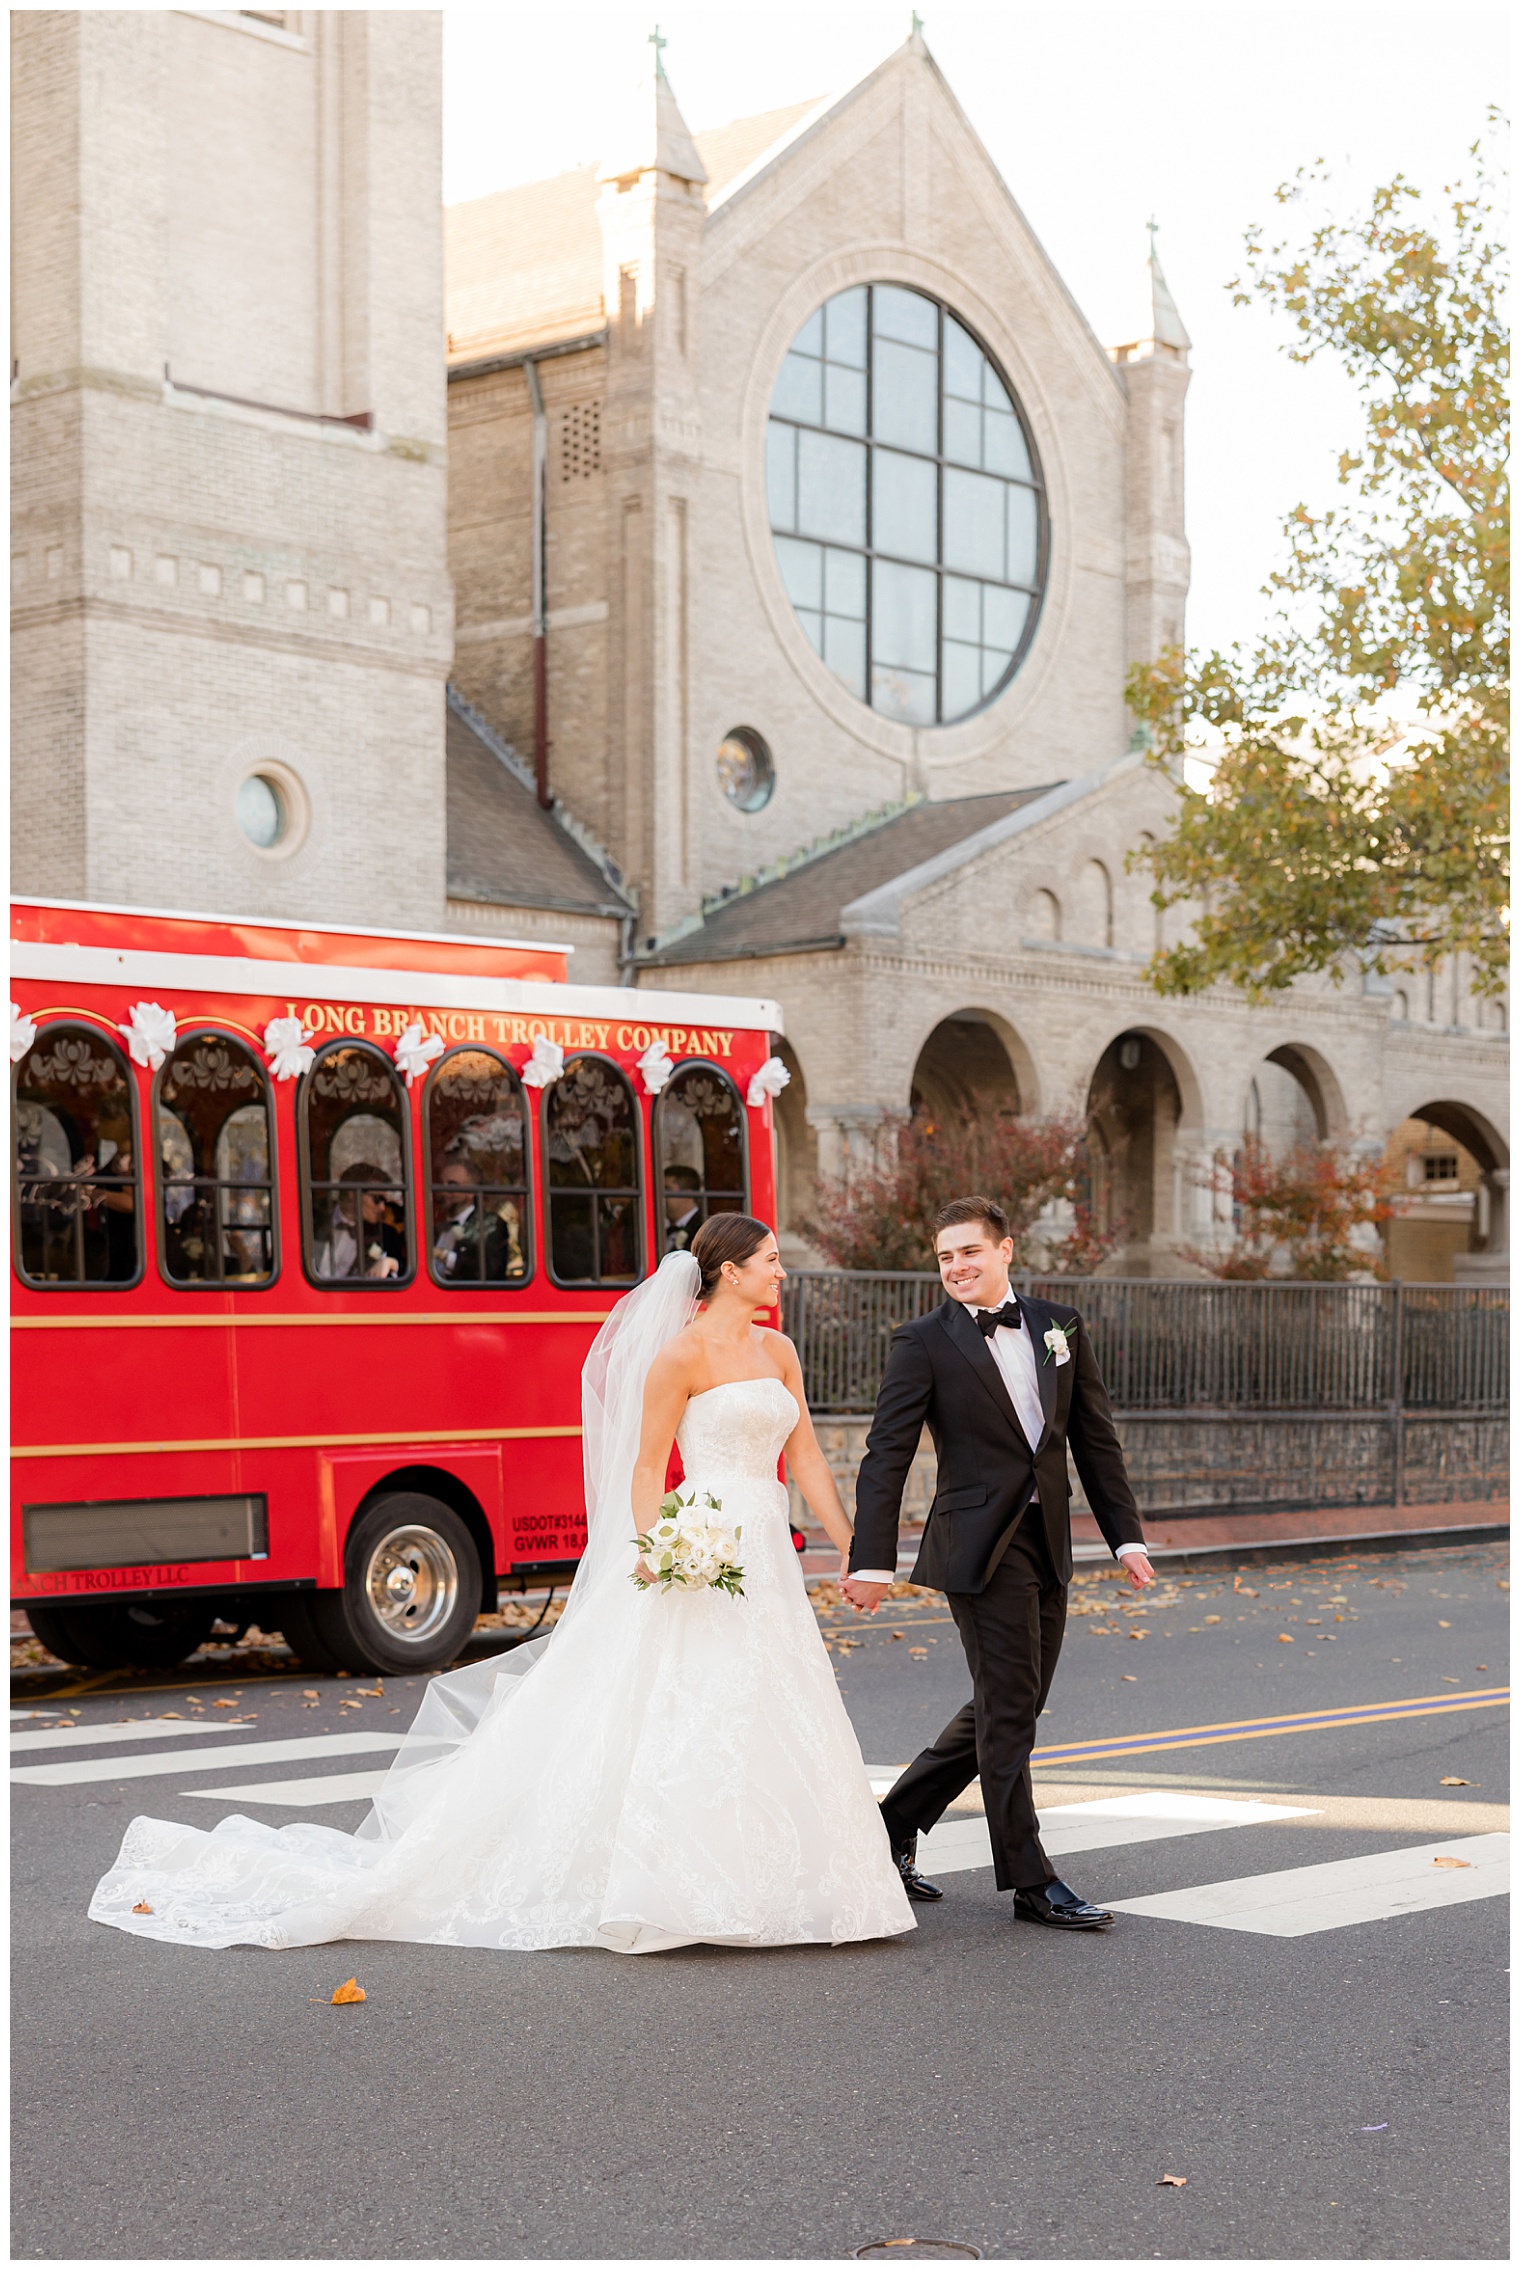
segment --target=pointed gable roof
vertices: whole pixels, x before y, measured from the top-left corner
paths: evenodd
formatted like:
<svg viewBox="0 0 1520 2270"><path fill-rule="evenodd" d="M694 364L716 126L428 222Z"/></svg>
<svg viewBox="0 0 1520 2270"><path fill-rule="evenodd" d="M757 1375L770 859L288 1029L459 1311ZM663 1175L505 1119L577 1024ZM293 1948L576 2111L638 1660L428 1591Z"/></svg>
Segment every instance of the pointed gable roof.
<svg viewBox="0 0 1520 2270"><path fill-rule="evenodd" d="M600 180L608 177L608 168L588 166L444 209L448 345L450 363L583 335L604 324L603 245L596 209ZM797 103L689 136L670 95L673 124L651 110L649 161L702 186L708 206L819 107L816 101ZM641 167L636 146L627 161L614 160L613 178ZM699 170L682 174L677 168L694 165Z"/></svg>

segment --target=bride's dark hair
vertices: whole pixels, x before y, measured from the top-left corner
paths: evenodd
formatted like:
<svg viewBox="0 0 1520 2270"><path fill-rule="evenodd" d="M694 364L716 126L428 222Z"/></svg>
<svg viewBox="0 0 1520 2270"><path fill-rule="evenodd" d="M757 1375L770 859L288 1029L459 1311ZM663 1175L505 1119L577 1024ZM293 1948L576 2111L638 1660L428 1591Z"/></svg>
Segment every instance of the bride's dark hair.
<svg viewBox="0 0 1520 2270"><path fill-rule="evenodd" d="M716 1287L725 1265L741 1265L753 1256L773 1234L768 1225L753 1217L725 1213L712 1215L696 1232L689 1249L701 1272L700 1298L706 1301Z"/></svg>

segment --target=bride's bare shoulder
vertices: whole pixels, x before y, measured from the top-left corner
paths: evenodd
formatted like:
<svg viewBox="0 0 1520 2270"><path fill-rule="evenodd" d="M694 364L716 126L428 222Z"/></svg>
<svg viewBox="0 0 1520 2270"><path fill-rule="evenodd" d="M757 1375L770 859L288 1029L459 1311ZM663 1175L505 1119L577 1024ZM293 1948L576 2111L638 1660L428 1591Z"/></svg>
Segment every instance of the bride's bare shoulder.
<svg viewBox="0 0 1520 2270"><path fill-rule="evenodd" d="M688 1326L666 1343L654 1358L648 1374L648 1385L658 1391L692 1386L701 1367L701 1340L694 1326Z"/></svg>

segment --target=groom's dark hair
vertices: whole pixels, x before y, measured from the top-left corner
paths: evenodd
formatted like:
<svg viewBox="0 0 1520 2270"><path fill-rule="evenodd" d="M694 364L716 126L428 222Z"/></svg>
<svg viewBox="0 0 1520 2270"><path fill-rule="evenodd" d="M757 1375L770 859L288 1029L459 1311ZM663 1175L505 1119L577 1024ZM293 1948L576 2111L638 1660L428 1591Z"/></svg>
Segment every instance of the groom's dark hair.
<svg viewBox="0 0 1520 2270"><path fill-rule="evenodd" d="M1011 1235L1009 1220L1003 1209L993 1200L980 1194L952 1201L940 1209L933 1219L932 1229L935 1240L947 1227L980 1222L986 1226L994 1242L1000 1243Z"/></svg>

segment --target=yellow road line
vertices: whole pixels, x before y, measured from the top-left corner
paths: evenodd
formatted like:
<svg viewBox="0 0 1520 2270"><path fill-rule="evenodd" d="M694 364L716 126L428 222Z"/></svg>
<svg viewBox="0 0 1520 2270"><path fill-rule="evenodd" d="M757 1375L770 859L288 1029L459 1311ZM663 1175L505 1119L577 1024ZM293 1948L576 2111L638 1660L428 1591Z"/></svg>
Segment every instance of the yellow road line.
<svg viewBox="0 0 1520 2270"><path fill-rule="evenodd" d="M1177 1749L1202 1747L1291 1734L1373 1724L1398 1723L1407 1718L1507 1706L1510 1697L1508 1688L1467 1692L1443 1697L1426 1696L1341 1711L1323 1710L1288 1717L1141 1733L1133 1737L1096 1738L1086 1743L1059 1745L1034 1753L1032 1767L1065 1767Z"/></svg>

